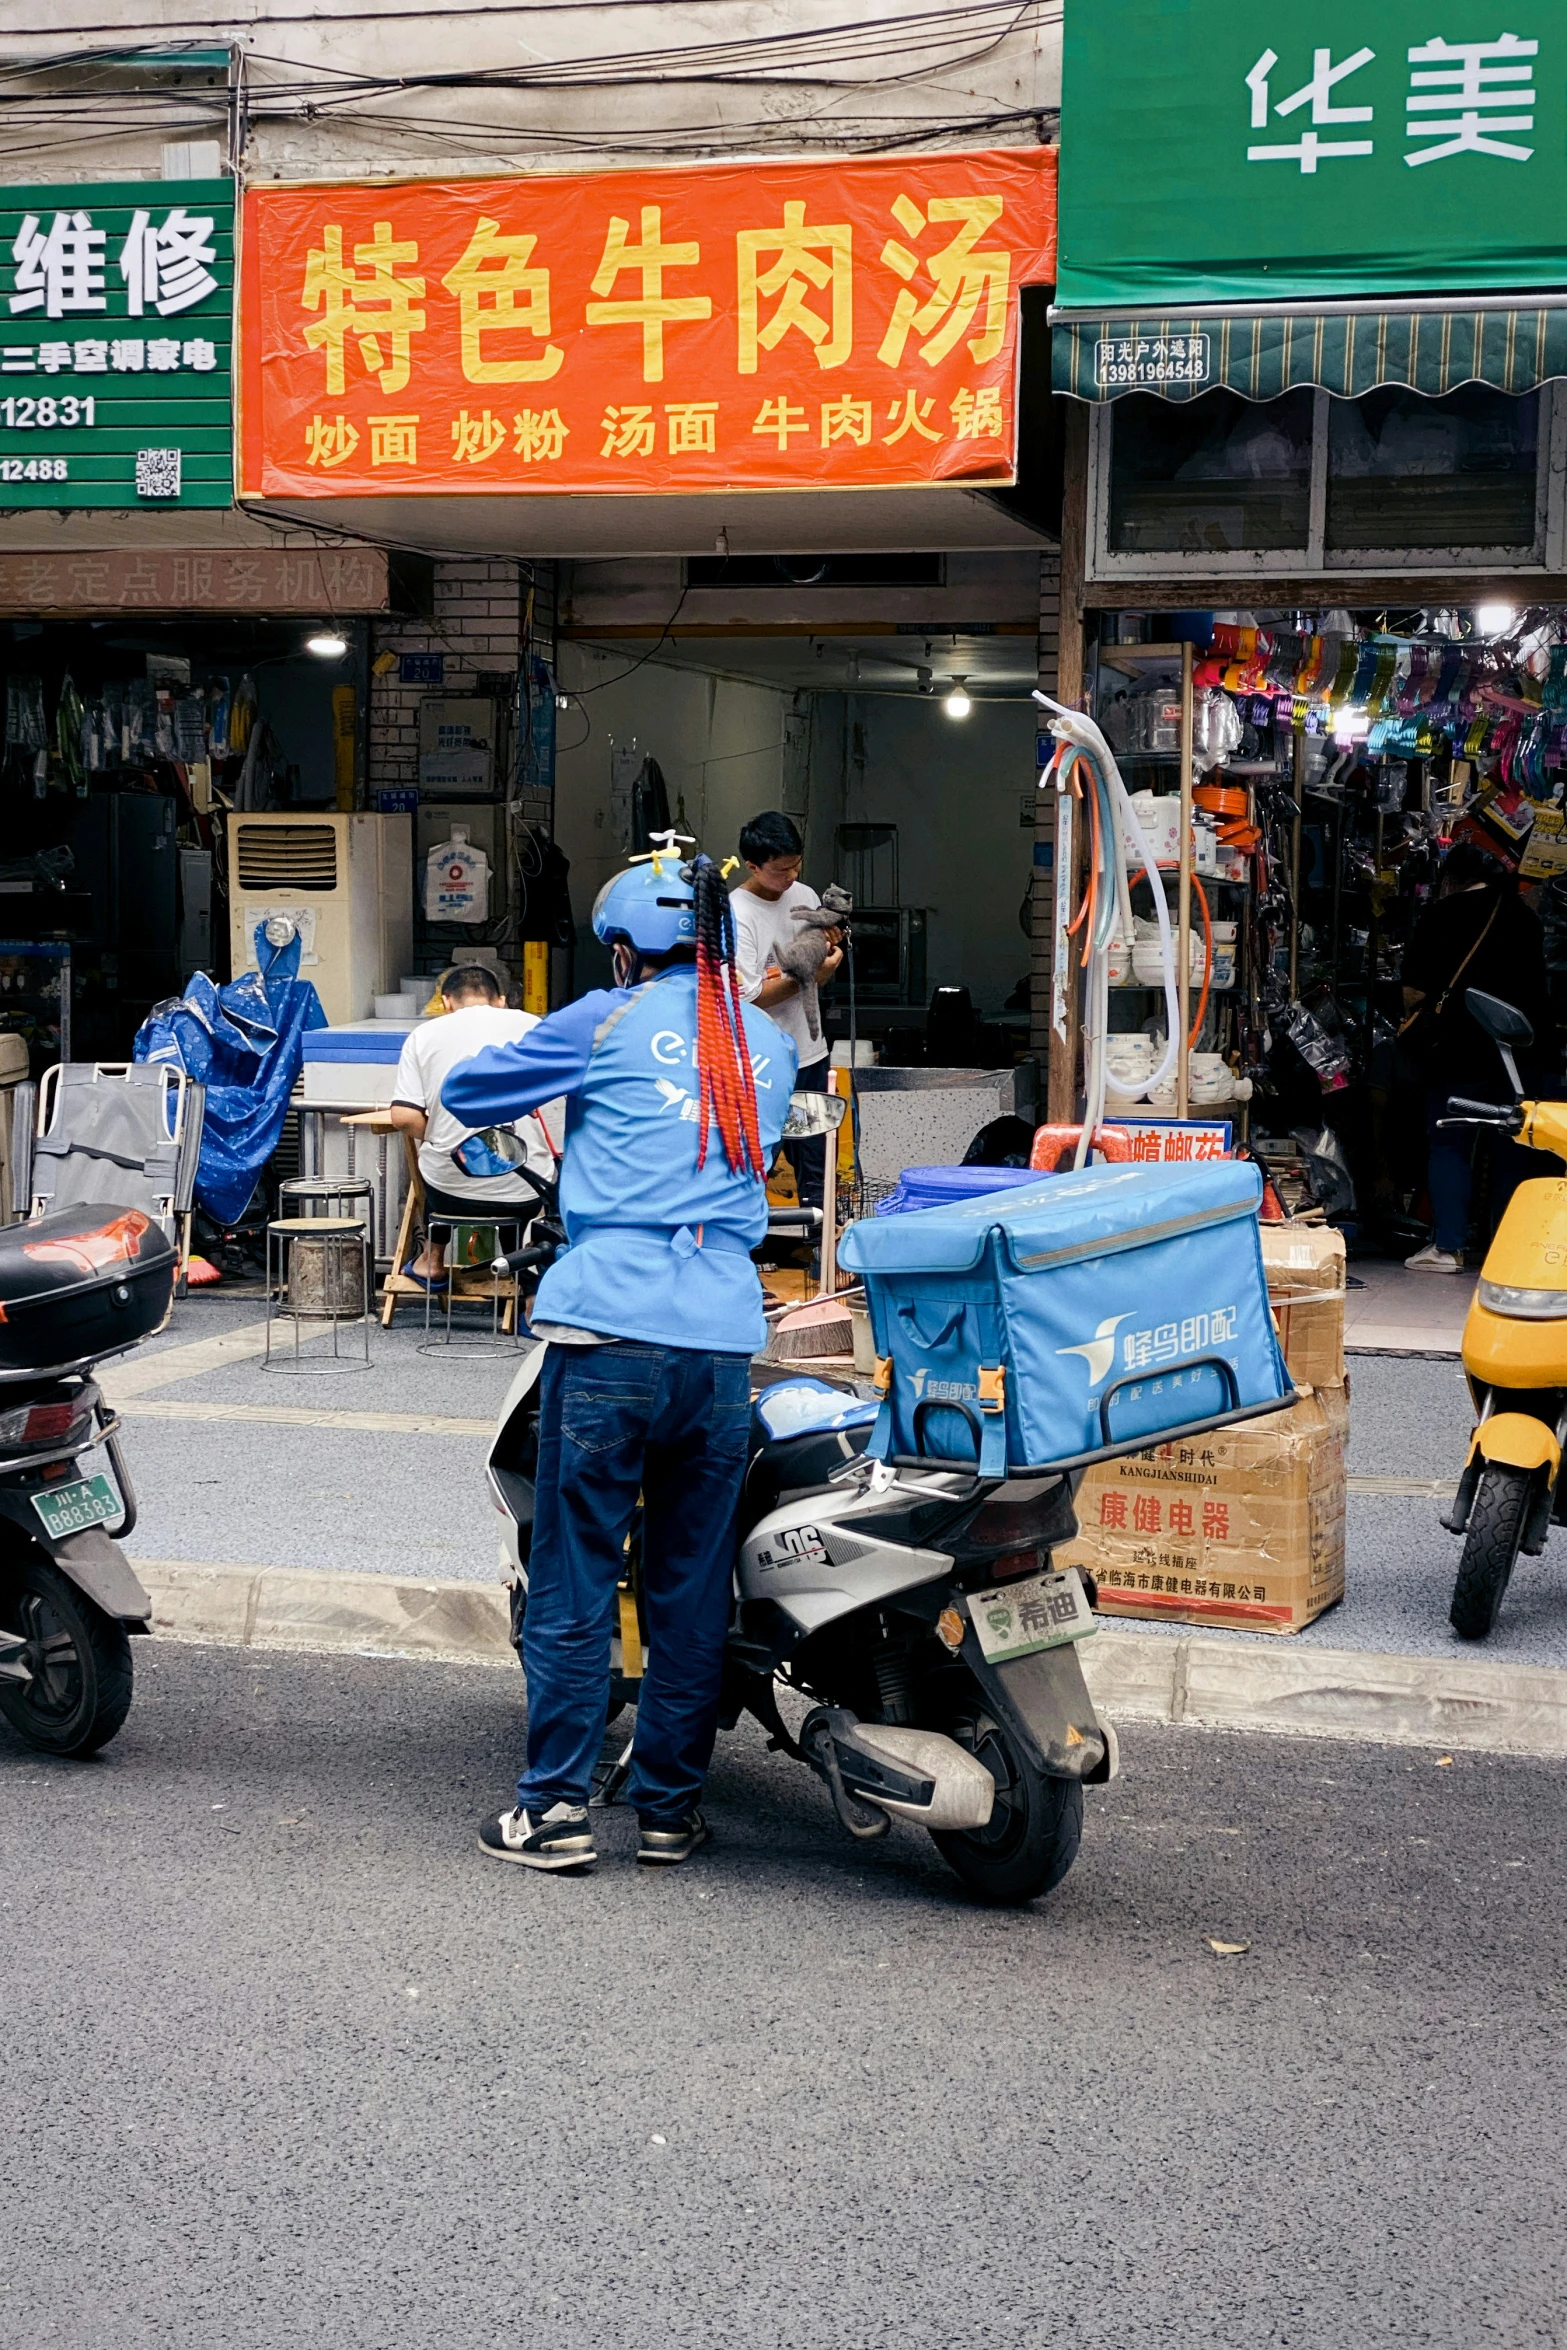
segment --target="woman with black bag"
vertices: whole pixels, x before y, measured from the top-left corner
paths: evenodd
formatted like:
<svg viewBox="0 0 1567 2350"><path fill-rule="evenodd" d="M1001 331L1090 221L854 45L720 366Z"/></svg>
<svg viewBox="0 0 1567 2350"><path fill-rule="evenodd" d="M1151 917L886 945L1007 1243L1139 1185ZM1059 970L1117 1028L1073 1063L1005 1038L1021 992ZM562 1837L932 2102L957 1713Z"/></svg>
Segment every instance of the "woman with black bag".
<svg viewBox="0 0 1567 2350"><path fill-rule="evenodd" d="M1406 1016L1399 1040L1400 1069L1424 1089L1429 1147L1428 1183L1433 1225L1431 1241L1404 1262L1410 1270L1462 1274L1472 1187L1471 1130L1440 1132L1452 1096L1507 1103L1512 1096L1496 1046L1468 1013L1464 996L1471 987L1511 1003L1533 1020L1540 1018L1548 999L1542 925L1517 894L1517 877L1477 847L1459 842L1443 861L1435 899L1414 924L1401 975ZM1522 1155L1505 1140L1495 1159L1495 1207L1498 1214L1521 1173Z"/></svg>

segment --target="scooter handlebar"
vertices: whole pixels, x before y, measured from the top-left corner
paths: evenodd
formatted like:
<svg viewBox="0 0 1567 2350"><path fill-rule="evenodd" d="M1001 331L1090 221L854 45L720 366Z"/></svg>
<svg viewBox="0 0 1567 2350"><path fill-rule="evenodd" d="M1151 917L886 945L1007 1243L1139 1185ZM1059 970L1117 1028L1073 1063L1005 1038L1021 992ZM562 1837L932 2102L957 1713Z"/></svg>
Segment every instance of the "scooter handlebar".
<svg viewBox="0 0 1567 2350"><path fill-rule="evenodd" d="M1517 1132L1522 1124L1522 1112L1520 1108L1475 1101L1460 1097L1452 1097L1449 1106L1451 1114L1436 1121L1439 1130L1466 1125L1493 1125L1510 1132Z"/></svg>
<svg viewBox="0 0 1567 2350"><path fill-rule="evenodd" d="M526 1247L498 1256L492 1263L490 1269L495 1276L515 1274L552 1260L557 1252L557 1243L547 1242Z"/></svg>

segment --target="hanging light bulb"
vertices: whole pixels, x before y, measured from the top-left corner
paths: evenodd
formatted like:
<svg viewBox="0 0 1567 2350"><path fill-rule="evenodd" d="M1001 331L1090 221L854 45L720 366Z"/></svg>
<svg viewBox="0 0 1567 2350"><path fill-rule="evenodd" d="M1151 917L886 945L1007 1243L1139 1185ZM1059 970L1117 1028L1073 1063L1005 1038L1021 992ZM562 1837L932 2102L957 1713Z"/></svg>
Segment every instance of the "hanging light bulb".
<svg viewBox="0 0 1567 2350"><path fill-rule="evenodd" d="M955 674L941 706L948 717L957 720L965 719L971 713L972 703L966 688L966 676Z"/></svg>
<svg viewBox="0 0 1567 2350"><path fill-rule="evenodd" d="M1508 634L1515 624L1517 615L1513 607L1500 603L1481 604L1475 611L1476 632L1482 637L1495 638Z"/></svg>
<svg viewBox="0 0 1567 2350"><path fill-rule="evenodd" d="M346 637L333 627L325 626L315 631L306 641L306 650L318 657L325 659L337 659L345 655L349 649Z"/></svg>

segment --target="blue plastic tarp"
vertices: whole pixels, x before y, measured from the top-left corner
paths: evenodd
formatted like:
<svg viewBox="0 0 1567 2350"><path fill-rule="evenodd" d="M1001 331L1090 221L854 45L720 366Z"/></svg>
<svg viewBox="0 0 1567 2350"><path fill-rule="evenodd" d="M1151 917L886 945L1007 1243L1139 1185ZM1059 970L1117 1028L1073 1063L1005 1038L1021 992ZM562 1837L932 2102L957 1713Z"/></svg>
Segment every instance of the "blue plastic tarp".
<svg viewBox="0 0 1567 2350"><path fill-rule="evenodd" d="M206 1088L203 1134L195 1188L198 1203L219 1222L233 1222L244 1210L264 1164L276 1146L301 1064L303 1034L329 1024L313 984L298 977L302 942L297 934L283 946L273 946L260 923L254 933L258 968L219 988L204 972L190 978L183 997L155 1007L135 1037L134 1059L177 1067Z"/></svg>

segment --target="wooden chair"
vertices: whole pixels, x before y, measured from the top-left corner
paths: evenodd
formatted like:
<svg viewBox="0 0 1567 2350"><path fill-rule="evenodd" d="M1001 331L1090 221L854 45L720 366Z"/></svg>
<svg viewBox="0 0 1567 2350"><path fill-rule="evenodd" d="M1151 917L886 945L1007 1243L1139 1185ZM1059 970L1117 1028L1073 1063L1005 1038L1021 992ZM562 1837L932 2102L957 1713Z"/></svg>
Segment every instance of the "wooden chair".
<svg viewBox="0 0 1567 2350"><path fill-rule="evenodd" d="M422 1284L401 1271L414 1250L415 1235L425 1230L425 1192L419 1168L417 1142L405 1129L403 1135L408 1184L391 1264L382 1286L382 1328L391 1328L399 1304L417 1300L422 1307L428 1294ZM454 1303L467 1298L488 1300L492 1294L493 1278L487 1269L477 1267L452 1274ZM506 1336L516 1333L521 1288L516 1276L508 1276L500 1327ZM390 1127L390 1119L378 1111L353 1123ZM482 1208L476 1210L476 1220L483 1220Z"/></svg>

